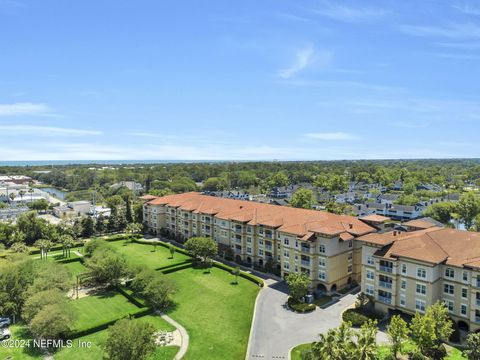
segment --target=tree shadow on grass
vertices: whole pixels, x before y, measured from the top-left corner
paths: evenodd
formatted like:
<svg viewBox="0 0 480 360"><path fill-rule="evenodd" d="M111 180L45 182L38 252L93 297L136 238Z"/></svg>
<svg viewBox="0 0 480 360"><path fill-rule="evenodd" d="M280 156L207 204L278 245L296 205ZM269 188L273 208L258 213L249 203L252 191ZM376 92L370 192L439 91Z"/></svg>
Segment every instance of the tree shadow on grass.
<svg viewBox="0 0 480 360"><path fill-rule="evenodd" d="M111 298L119 294L119 293L116 292L111 290L102 289L91 295L91 296L100 298L101 299L106 299Z"/></svg>
<svg viewBox="0 0 480 360"><path fill-rule="evenodd" d="M21 340L33 339L33 337L31 333L27 327L26 326L23 326L19 327L18 331L15 332L14 337L15 340L18 340L23 339ZM22 352L27 355L31 357L38 357L42 354L39 348L33 346L27 347L29 346L22 348ZM14 358L13 356L12 359Z"/></svg>
<svg viewBox="0 0 480 360"><path fill-rule="evenodd" d="M230 284L231 285L238 285L239 283L235 281L231 281Z"/></svg>

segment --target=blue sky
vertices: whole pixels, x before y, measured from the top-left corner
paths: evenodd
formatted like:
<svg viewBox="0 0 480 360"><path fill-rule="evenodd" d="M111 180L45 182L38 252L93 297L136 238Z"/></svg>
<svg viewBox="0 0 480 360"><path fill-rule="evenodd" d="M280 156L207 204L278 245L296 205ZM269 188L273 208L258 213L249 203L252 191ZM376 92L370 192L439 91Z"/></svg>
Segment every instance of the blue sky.
<svg viewBox="0 0 480 360"><path fill-rule="evenodd" d="M473 1L404 1L202 0L122 1L0 0L0 160L155 159L246 159L262 160L480 157L480 3Z"/></svg>

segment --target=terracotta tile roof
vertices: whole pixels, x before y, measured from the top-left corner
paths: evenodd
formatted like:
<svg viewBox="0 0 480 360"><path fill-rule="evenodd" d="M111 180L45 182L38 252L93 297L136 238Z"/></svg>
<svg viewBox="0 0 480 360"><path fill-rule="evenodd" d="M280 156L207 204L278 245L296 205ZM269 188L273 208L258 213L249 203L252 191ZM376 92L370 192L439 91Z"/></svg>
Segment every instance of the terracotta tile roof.
<svg viewBox="0 0 480 360"><path fill-rule="evenodd" d="M147 201L149 201L157 198L156 196L147 194L148 195L144 195L140 197L139 198L139 199Z"/></svg>
<svg viewBox="0 0 480 360"><path fill-rule="evenodd" d="M371 222L380 223L391 220L390 218L385 216L373 214L369 214L371 215L368 215L360 217L360 220L370 221Z"/></svg>
<svg viewBox="0 0 480 360"><path fill-rule="evenodd" d="M276 228L281 231L302 237L315 232L335 236L346 233L356 236L363 235L375 231L375 229L354 217L350 216L333 214L326 212L266 204L248 201L222 198L203 195L197 192L191 192L160 197L148 202L151 205L167 205L196 213L212 214L221 219L238 221L252 225L262 225Z"/></svg>
<svg viewBox="0 0 480 360"><path fill-rule="evenodd" d="M430 222L430 219L424 218L420 219L411 220L407 222L403 223L403 225L420 229L426 229L434 227L439 227L439 223L434 220Z"/></svg>
<svg viewBox="0 0 480 360"><path fill-rule="evenodd" d="M404 233L402 233L393 238L392 233L366 235L359 239L365 241L364 238L373 238L373 235L383 236L385 239L384 243L386 246L382 249L376 252L376 255L386 258L391 258L404 257L436 264L444 263L449 265L463 267L461 266L476 267L480 267L480 233L435 227L427 229Z"/></svg>

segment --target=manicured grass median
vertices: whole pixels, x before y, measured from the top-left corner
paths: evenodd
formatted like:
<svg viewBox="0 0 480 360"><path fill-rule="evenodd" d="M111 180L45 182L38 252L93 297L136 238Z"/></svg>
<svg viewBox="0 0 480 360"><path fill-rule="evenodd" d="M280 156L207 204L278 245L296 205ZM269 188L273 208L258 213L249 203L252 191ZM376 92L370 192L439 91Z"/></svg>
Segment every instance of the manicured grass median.
<svg viewBox="0 0 480 360"><path fill-rule="evenodd" d="M158 245L156 247L156 251L154 246L150 244L141 244L132 242L118 241L109 243L117 250L125 255L129 264L136 266L145 266L154 269L165 266L181 263L190 258L186 255L179 253L175 253L172 259L168 248Z"/></svg>
<svg viewBox="0 0 480 360"><path fill-rule="evenodd" d="M232 284L234 277L226 271L216 268L212 268L210 273L204 273L204 270L189 268L166 275L171 278L177 283L179 290L175 296L176 307L167 313L174 319L184 326L189 334L190 340L189 348L185 358L195 360L199 359L220 360L226 359L233 360L245 358L255 300L260 287L249 281L239 277L237 286Z"/></svg>
<svg viewBox="0 0 480 360"><path fill-rule="evenodd" d="M100 294L88 296L78 299L72 301L72 306L74 309L76 315L75 326L74 325L75 330L80 330L97 326L122 317L128 316L128 314L139 309L136 306L129 302L127 298L120 294L115 292L106 292Z"/></svg>
<svg viewBox="0 0 480 360"><path fill-rule="evenodd" d="M104 347L108 334L108 330L103 330L93 334L79 338L74 340L74 347L70 348L64 348L58 351L54 356L55 360L82 360L86 359L93 360L100 360L104 359ZM157 347L154 353L150 358L150 360L168 360L173 359L179 348L175 346L168 346L166 347ZM155 326L156 329L166 331L173 331L175 328L160 317L155 315L149 315L132 321L137 321L148 322ZM81 344L90 343L92 344L90 348L86 347L77 347L79 340Z"/></svg>

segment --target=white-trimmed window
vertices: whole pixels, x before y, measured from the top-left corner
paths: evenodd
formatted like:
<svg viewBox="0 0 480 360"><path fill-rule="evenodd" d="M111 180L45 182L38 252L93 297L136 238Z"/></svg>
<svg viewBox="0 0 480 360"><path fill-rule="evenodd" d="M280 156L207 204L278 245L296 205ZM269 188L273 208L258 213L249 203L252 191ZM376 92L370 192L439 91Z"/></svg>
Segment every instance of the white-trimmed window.
<svg viewBox="0 0 480 360"><path fill-rule="evenodd" d="M402 274L406 274L407 272L407 266L406 264L402 264L401 268L401 272Z"/></svg>
<svg viewBox="0 0 480 360"><path fill-rule="evenodd" d="M286 238L284 240L284 245L290 246L289 245L289 240L290 239Z"/></svg>
<svg viewBox="0 0 480 360"><path fill-rule="evenodd" d="M461 292L461 294L462 298L467 299L468 297L468 288L464 287L462 287Z"/></svg>
<svg viewBox="0 0 480 360"><path fill-rule="evenodd" d="M405 307L406 305L406 296L402 294L400 296L400 306Z"/></svg>
<svg viewBox="0 0 480 360"><path fill-rule="evenodd" d="M426 278L426 269L424 268L417 268L417 277L420 278Z"/></svg>
<svg viewBox="0 0 480 360"><path fill-rule="evenodd" d="M247 253L251 254L252 252L252 248L251 247L247 247L246 249Z"/></svg>
<svg viewBox="0 0 480 360"><path fill-rule="evenodd" d="M366 284L365 290L366 294L371 295L369 296L374 296L374 285L370 284Z"/></svg>
<svg viewBox="0 0 480 360"><path fill-rule="evenodd" d="M373 265L375 264L374 259L372 256L368 256L367 259L367 264L369 265Z"/></svg>
<svg viewBox="0 0 480 360"><path fill-rule="evenodd" d="M259 244L261 245L265 244L264 243L263 239L259 239Z"/></svg>
<svg viewBox="0 0 480 360"><path fill-rule="evenodd" d="M401 283L401 288L402 290L406 290L407 283L405 279L404 281L402 278Z"/></svg>
<svg viewBox="0 0 480 360"><path fill-rule="evenodd" d="M353 254L351 253L348 254L348 259L349 261L353 259Z"/></svg>
<svg viewBox="0 0 480 360"><path fill-rule="evenodd" d="M353 246L353 241L351 240L349 240L348 245L349 248L352 248Z"/></svg>
<svg viewBox="0 0 480 360"><path fill-rule="evenodd" d="M284 257L287 257L288 259L289 255L289 250L284 250Z"/></svg>
<svg viewBox="0 0 480 360"><path fill-rule="evenodd" d="M426 304L426 302L422 300L416 299L415 302L415 309L420 312L425 312Z"/></svg>
<svg viewBox="0 0 480 360"><path fill-rule="evenodd" d="M319 271L318 276L320 280L325 280L326 278L326 273L323 271Z"/></svg>
<svg viewBox="0 0 480 360"><path fill-rule="evenodd" d="M445 277L452 278L456 277L455 276L455 273L453 268L450 268L448 266L445 270Z"/></svg>
<svg viewBox="0 0 480 360"><path fill-rule="evenodd" d="M325 245L321 244L319 246L319 253L324 253L326 252Z"/></svg>
<svg viewBox="0 0 480 360"><path fill-rule="evenodd" d="M421 284L417 283L416 286L416 293L422 295L426 295L426 286L425 284Z"/></svg>
<svg viewBox="0 0 480 360"><path fill-rule="evenodd" d="M375 275L374 271L368 270L366 270L366 278L369 279L374 280L375 276Z"/></svg>
<svg viewBox="0 0 480 360"><path fill-rule="evenodd" d="M452 284L444 284L444 293L450 295L454 295L454 285Z"/></svg>
<svg viewBox="0 0 480 360"><path fill-rule="evenodd" d="M285 261L283 265L284 265L284 269L289 269L289 262Z"/></svg>
<svg viewBox="0 0 480 360"><path fill-rule="evenodd" d="M461 304L460 310L461 314L461 315L466 316L467 316L467 309L468 309L466 304Z"/></svg>
<svg viewBox="0 0 480 360"><path fill-rule="evenodd" d="M324 257L320 257L319 260L319 266L321 267L325 267L326 265L326 259Z"/></svg>
<svg viewBox="0 0 480 360"><path fill-rule="evenodd" d="M462 274L462 278L463 282L468 282L469 278L469 276L468 271L463 271Z"/></svg>
<svg viewBox="0 0 480 360"><path fill-rule="evenodd" d="M249 236L248 235L246 239L247 243L251 243L252 242L252 238Z"/></svg>
<svg viewBox="0 0 480 360"><path fill-rule="evenodd" d="M351 273L353 270L353 266L352 265L348 265L347 270L348 273Z"/></svg>
<svg viewBox="0 0 480 360"><path fill-rule="evenodd" d="M453 313L454 311L454 305L453 301L445 300L444 299L444 303L450 313Z"/></svg>
<svg viewBox="0 0 480 360"><path fill-rule="evenodd" d="M263 249L259 249L258 252L259 255L262 256L263 256L264 252L263 253Z"/></svg>

